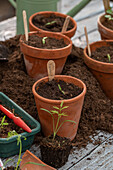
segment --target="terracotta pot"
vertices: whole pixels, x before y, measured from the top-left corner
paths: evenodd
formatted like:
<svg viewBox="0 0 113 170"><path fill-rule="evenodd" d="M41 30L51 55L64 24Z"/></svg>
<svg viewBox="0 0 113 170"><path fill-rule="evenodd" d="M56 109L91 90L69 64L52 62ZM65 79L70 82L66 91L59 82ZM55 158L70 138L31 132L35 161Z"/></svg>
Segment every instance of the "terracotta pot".
<svg viewBox="0 0 113 170"><path fill-rule="evenodd" d="M88 56L87 51L87 46L84 50L84 61L86 64L90 69L93 74L99 82L103 90L108 97L112 100L113 100L113 64L111 63L107 63L98 61L93 59ZM113 42L112 40L104 40L96 42L95 42L91 44L90 43L91 50L92 52L96 50L96 48L98 48L104 46L109 46L109 42Z"/></svg>
<svg viewBox="0 0 113 170"><path fill-rule="evenodd" d="M65 122L58 132L58 135L62 137L70 138L70 140L72 140L74 139L76 135L79 122L80 117L83 104L84 98L86 91L86 87L84 83L80 80L76 78L69 76L61 75L57 75L56 74L55 79L60 80L62 80L66 82L71 83L78 86L79 87L83 88L83 92L79 95L78 96L71 99L65 100L63 100L64 102L63 106L69 106L68 108L63 111L69 116L64 116L61 118L61 122L65 120L72 120L76 122L76 126L74 123L69 122ZM45 98L37 94L36 89L38 86L37 85L43 81L47 82L48 81L48 77L44 77L46 78L43 78L34 83L32 90L35 98L35 102L37 107L39 117L43 133L46 136L53 134L52 119L51 115L42 110L39 109L42 108L49 110L53 110L53 106L55 106L59 107L62 101L62 100L53 100ZM57 120L57 115L55 115L55 125Z"/></svg>
<svg viewBox="0 0 113 170"><path fill-rule="evenodd" d="M45 33L50 31L46 31L35 26L32 21L35 16L39 14L40 15L45 15L43 16L48 17L52 14L57 15L55 16L59 16L65 18L68 16L65 14L60 13L58 12L48 11L44 11L42 12L38 12L34 14L31 16L30 15L29 22L29 27L30 31L41 31ZM69 38L73 37L77 28L77 24L75 20L71 17L70 18L70 19L72 22L74 26L71 30L64 32L63 34L69 37ZM52 31L51 33L53 33Z"/></svg>
<svg viewBox="0 0 113 170"><path fill-rule="evenodd" d="M100 32L101 38L102 40L106 39L111 40L113 39L113 30L110 29L106 27L102 24L105 20L105 16L104 18L105 13L104 15L100 16L98 20L98 31Z"/></svg>
<svg viewBox="0 0 113 170"><path fill-rule="evenodd" d="M28 150L24 153L24 154L22 158L21 164L20 165L20 169L23 170L56 170L56 169L48 165L43 162L37 157ZM45 165L45 166L30 164L24 164L28 162L32 162L41 164Z"/></svg>
<svg viewBox="0 0 113 170"><path fill-rule="evenodd" d="M63 38L65 43L67 46L63 48L55 49L43 49L30 46L24 43L25 37L24 35L21 36L20 41L20 45L21 51L22 51L24 55L24 59L28 75L32 78L36 80L37 80L45 76L47 76L47 63L49 60L53 60L55 62L55 66L56 74L60 74L62 71L68 55L71 53L72 47L72 41L66 36L59 33L52 33L46 32L48 33L37 32L39 33L34 32L30 32L29 35L29 36L35 33L39 36L42 37L50 37L54 38L59 39L59 40Z"/></svg>

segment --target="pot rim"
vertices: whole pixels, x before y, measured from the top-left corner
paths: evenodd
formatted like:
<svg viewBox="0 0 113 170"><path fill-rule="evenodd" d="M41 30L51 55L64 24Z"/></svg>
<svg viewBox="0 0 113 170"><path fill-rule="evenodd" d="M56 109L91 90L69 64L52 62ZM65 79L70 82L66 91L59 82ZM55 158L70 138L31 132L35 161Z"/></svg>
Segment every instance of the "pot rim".
<svg viewBox="0 0 113 170"><path fill-rule="evenodd" d="M89 67L95 69L93 70L97 70L101 72L109 73L113 73L113 63L108 63L100 61L93 59L92 58L88 56L87 51L87 45L84 49L84 61L88 66ZM113 40L102 40L94 42L90 44L89 43L90 47L93 46L98 43L102 43L113 42ZM103 71L103 66L107 69L105 72L105 68ZM111 71L109 70L112 69Z"/></svg>
<svg viewBox="0 0 113 170"><path fill-rule="evenodd" d="M109 32L113 34L113 30L110 29L106 27L101 23L101 19L103 18L105 14L104 14L100 16L99 15L98 21L97 21L99 26L100 26L104 29L105 29Z"/></svg>
<svg viewBox="0 0 113 170"><path fill-rule="evenodd" d="M41 14L47 14L45 13L52 14L53 13L57 15L58 16L59 16L63 17L63 15L65 19L68 15L58 12L52 11L40 11L42 12L37 12L30 16L29 21L29 22L32 26L33 27L36 29L38 28L40 31L43 30L45 32L50 32L52 31L48 31L41 29L35 26L32 22L32 20L36 15ZM63 32L63 34L70 33L77 29L77 24L75 20L70 16L70 20L71 20L74 26L73 28L67 31Z"/></svg>
<svg viewBox="0 0 113 170"><path fill-rule="evenodd" d="M39 98L39 100L42 100L47 103L51 103L52 102L54 104L59 104L63 101L65 103L71 103L75 102L75 99L77 101L78 100L83 96L85 96L86 90L86 85L83 83L84 82L79 79L71 76L63 75L55 75L56 80L57 79L60 78L61 81L62 78L66 78L73 79L81 83L83 87L83 91L77 96L70 99L58 100L54 100L45 98L41 96L36 92L35 88L37 84L38 83L44 81L46 79L48 79L48 76L41 79L40 79L34 83L32 87L32 91L34 95L35 96Z"/></svg>
<svg viewBox="0 0 113 170"><path fill-rule="evenodd" d="M38 50L37 49L41 51L51 52L51 51L55 52L53 51L61 51L62 49L66 49L71 47L72 46L72 42L70 38L65 35L64 35L60 33L53 33L53 39L55 35L57 35L62 38L65 39L69 40L68 41L68 45L66 47L55 49L46 49L34 47L26 44L23 39L25 38L25 34L23 35L21 35L20 39L20 43L22 43L26 48L30 48L34 50ZM31 31L33 32L29 32L28 35L37 34L42 34L44 33L40 31ZM43 34L47 34L48 35L49 34L50 36L50 33L48 32Z"/></svg>

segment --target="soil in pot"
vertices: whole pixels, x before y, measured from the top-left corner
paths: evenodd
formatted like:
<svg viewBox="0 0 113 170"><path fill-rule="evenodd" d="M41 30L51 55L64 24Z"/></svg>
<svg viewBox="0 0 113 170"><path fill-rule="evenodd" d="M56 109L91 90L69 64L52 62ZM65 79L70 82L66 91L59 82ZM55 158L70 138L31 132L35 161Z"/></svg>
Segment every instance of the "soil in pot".
<svg viewBox="0 0 113 170"><path fill-rule="evenodd" d="M33 35L29 36L28 42L24 42L27 44L34 47L45 49L55 49L62 48L66 46L67 46L64 42L64 40L62 39L59 40L54 38L48 37L40 37L36 34L31 34Z"/></svg>
<svg viewBox="0 0 113 170"><path fill-rule="evenodd" d="M63 137L56 136L54 140L53 141L53 136L48 136L50 137L43 138L43 139L40 144L41 152L42 160L46 163L56 168L60 168L62 166L67 162L68 158L69 155L72 148L72 145L70 140L66 138L61 138Z"/></svg>
<svg viewBox="0 0 113 170"><path fill-rule="evenodd" d="M49 81L45 83L46 82L40 83L40 84L38 89L36 89L37 93L41 96L45 98L56 100L69 99L70 99L79 95L83 90L84 89L78 88L80 87L73 85L75 84L68 83L61 80L57 81L58 80L51 80L53 81Z"/></svg>
<svg viewBox="0 0 113 170"><path fill-rule="evenodd" d="M97 48L96 49L96 50L92 52L91 57L92 58L96 60L108 63L113 63L113 43L110 43L109 41L110 46L104 46Z"/></svg>
<svg viewBox="0 0 113 170"><path fill-rule="evenodd" d="M105 27L110 29L113 30L113 20L108 20L110 19L106 18L105 19L102 23Z"/></svg>
<svg viewBox="0 0 113 170"><path fill-rule="evenodd" d="M90 135L94 134L97 130L103 130L110 133L113 133L113 110L112 103L105 95L101 89L99 83L98 83L84 63L83 58L83 49L76 47L73 46L73 49L71 54L68 58L63 71L63 74L70 75L79 78L85 83L87 87L87 91L80 121L77 134L76 137L73 142L73 145L77 147L77 148L84 147L86 146L88 142L92 142ZM17 36L13 38L4 42L0 42L0 44L4 44L9 50L9 60L7 63L3 64L3 62L0 62L0 91L4 92L7 95L25 110L35 118L38 119L38 116L36 107L33 94L32 93L32 85L36 82L27 75L23 59L23 57L20 51L19 44L19 40L20 36ZM42 140L42 135L40 132L40 137L38 134L35 139L35 143L39 144L38 140ZM101 142L101 138L97 138L97 140L93 143L97 143L96 144ZM27 97L27 101L26 103L26 99Z"/></svg>
<svg viewBox="0 0 113 170"><path fill-rule="evenodd" d="M3 125L3 128L0 129L0 138L7 138L8 136L8 132L15 130L18 134L25 132L24 130L15 124L14 123L11 119L6 116L5 119L4 123L8 123L8 125ZM2 120L5 115L5 114L0 111L0 124Z"/></svg>
<svg viewBox="0 0 113 170"><path fill-rule="evenodd" d="M46 17L42 15L36 15L33 19L33 21L32 21L34 25L41 29L48 31L57 32L61 32L65 19L65 18L57 16L53 14L52 14L48 17ZM70 21L68 26L67 31L73 28L74 27L71 21Z"/></svg>

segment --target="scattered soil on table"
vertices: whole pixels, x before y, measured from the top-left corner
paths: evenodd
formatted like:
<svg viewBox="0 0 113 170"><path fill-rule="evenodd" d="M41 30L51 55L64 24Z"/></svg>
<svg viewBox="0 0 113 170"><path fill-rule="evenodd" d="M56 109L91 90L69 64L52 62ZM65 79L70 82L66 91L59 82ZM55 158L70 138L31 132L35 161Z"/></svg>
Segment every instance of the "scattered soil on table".
<svg viewBox="0 0 113 170"><path fill-rule="evenodd" d="M0 61L3 60L4 61L8 60L8 56L9 52L7 47L1 44L0 47Z"/></svg>
<svg viewBox="0 0 113 170"><path fill-rule="evenodd" d="M56 16L53 14L48 17L46 17L42 15L38 15L34 17L32 21L35 26L39 28L47 31L56 32L61 32L65 19L65 18L57 16ZM67 31L73 28L74 27L72 21L70 21L68 26Z"/></svg>
<svg viewBox="0 0 113 170"><path fill-rule="evenodd" d="M79 48L73 46L73 50L71 54L68 58L63 71L63 74L70 75L80 79L86 84L87 88L87 92L86 94L83 108L80 121L76 138L73 141L73 145L78 147L82 147L87 145L88 142L92 142L92 140L89 136L95 134L96 130L103 130L107 132L113 133L113 109L111 101L107 98L101 89L99 84L88 69L86 65L84 64L83 59L83 49ZM31 78L27 75L23 59L23 56L20 51L19 44L19 36L17 36L13 38L4 42L0 42L0 44L2 44L6 45L9 49L9 61L4 64L4 62L0 62L0 90L4 93L31 115L38 120L38 116L36 107L32 91L32 86L34 82ZM35 142L40 141L42 136L41 132L39 136L38 134ZM97 143L100 143L99 139L98 139Z"/></svg>
<svg viewBox="0 0 113 170"><path fill-rule="evenodd" d="M113 30L113 20L110 20L106 18L105 19L102 23L105 27L110 29ZM112 17L113 17L113 16L112 15Z"/></svg>
<svg viewBox="0 0 113 170"><path fill-rule="evenodd" d="M33 35L29 36L28 42L24 42L27 44L30 46L31 46L44 49L55 49L62 48L66 46L67 46L64 42L64 40L62 39L58 40L60 39L57 39L49 37L40 37L35 34L31 34Z"/></svg>
<svg viewBox="0 0 113 170"><path fill-rule="evenodd" d="M59 168L65 164L67 162L68 158L69 155L72 148L72 145L70 140L64 137L60 137L56 135L55 140L53 140L53 136L51 136L44 138L43 139L40 144L41 153L42 157L42 161L53 167L58 168Z"/></svg>
<svg viewBox="0 0 113 170"><path fill-rule="evenodd" d="M53 81L49 81L45 83L46 82L43 82L38 85L38 89L36 88L37 93L41 96L49 99L57 100L70 99L77 96L81 93L82 93L83 89L79 88L80 87L73 85L75 84L68 83L61 80L57 81L59 80L51 80Z"/></svg>
<svg viewBox="0 0 113 170"><path fill-rule="evenodd" d="M103 46L98 48L93 52L92 53L91 58L95 59L96 60L108 63L113 63L113 43L108 43L112 46Z"/></svg>

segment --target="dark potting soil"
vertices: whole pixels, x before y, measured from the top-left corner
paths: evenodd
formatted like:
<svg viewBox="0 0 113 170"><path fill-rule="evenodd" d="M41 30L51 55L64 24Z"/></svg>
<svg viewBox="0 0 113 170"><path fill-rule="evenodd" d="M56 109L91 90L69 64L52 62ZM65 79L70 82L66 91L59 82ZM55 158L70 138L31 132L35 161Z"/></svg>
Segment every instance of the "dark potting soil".
<svg viewBox="0 0 113 170"><path fill-rule="evenodd" d="M30 36L29 37L28 42L24 42L27 44L34 47L45 49L55 49L62 48L66 46L67 46L64 42L64 40L62 39L59 40L54 38L48 37L40 37L35 34L34 34Z"/></svg>
<svg viewBox="0 0 113 170"><path fill-rule="evenodd" d="M56 135L55 140L53 140L53 136L48 136L50 137L43 138L43 139L40 144L41 153L42 157L42 161L43 161L49 165L55 167L55 168L59 168L65 164L67 162L68 158L69 155L72 148L72 145L70 140L66 138L57 136Z"/></svg>
<svg viewBox="0 0 113 170"><path fill-rule="evenodd" d="M68 83L61 80L57 81L58 80L51 80L53 81L45 82L47 83L43 82L38 85L39 87L38 89L36 88L37 93L41 96L49 99L60 100L66 99L70 99L77 96L82 93L83 89L79 88L80 87L73 85L75 84Z"/></svg>
<svg viewBox="0 0 113 170"><path fill-rule="evenodd" d="M113 43L108 43L111 45L109 46L104 46L97 48L93 53L92 51L91 58L92 58L96 60L108 63L113 63Z"/></svg>
<svg viewBox="0 0 113 170"><path fill-rule="evenodd" d="M113 30L113 20L110 20L106 18L102 23L105 27L110 29ZM113 16L112 15L112 17L113 17Z"/></svg>
<svg viewBox="0 0 113 170"><path fill-rule="evenodd" d="M56 17L53 13L52 15L49 16L51 17L46 17L42 15L38 15L34 17L32 21L35 26L41 29L48 31L57 32L61 32L65 19L65 18L57 16ZM70 21L68 26L67 31L73 28L74 27L72 21Z"/></svg>
<svg viewBox="0 0 113 170"><path fill-rule="evenodd" d="M4 168L4 170L15 170L16 167L10 166L11 167ZM16 169L19 170L19 168Z"/></svg>
<svg viewBox="0 0 113 170"><path fill-rule="evenodd" d="M8 136L8 132L15 130L18 134L25 132L24 131L24 130L15 124L14 123L14 122L3 113L0 111L0 123L5 115L6 116L5 119L4 123L8 123L8 125L3 125L3 128L0 128L0 138L7 138Z"/></svg>
<svg viewBox="0 0 113 170"><path fill-rule="evenodd" d="M93 76L86 66L83 61L83 49L76 47L73 46L73 50L70 56L69 55L67 61L63 70L63 74L70 75L80 79L85 83L87 87L87 91L82 112L78 129L77 134L74 140L73 141L73 145L77 146L79 148L87 145L88 142L93 142L89 135L95 134L96 130L103 130L110 133L113 133L113 110L112 103L105 95L101 89L99 84L95 78ZM20 51L19 44L19 40L20 36L17 36L13 38L4 42L0 42L0 44L2 44L6 45L9 50L9 61L4 63L5 62L0 62L0 90L4 93L15 102L31 115L39 121L36 107L32 91L32 86L34 82L31 78L27 75L24 63L23 57ZM38 134L35 139L35 143L42 139L42 135L41 132L39 136ZM101 138L97 138L97 143L100 143Z"/></svg>
<svg viewBox="0 0 113 170"><path fill-rule="evenodd" d="M6 61L7 59L8 61L8 56L9 52L7 47L6 46L1 44L0 47L0 60Z"/></svg>

